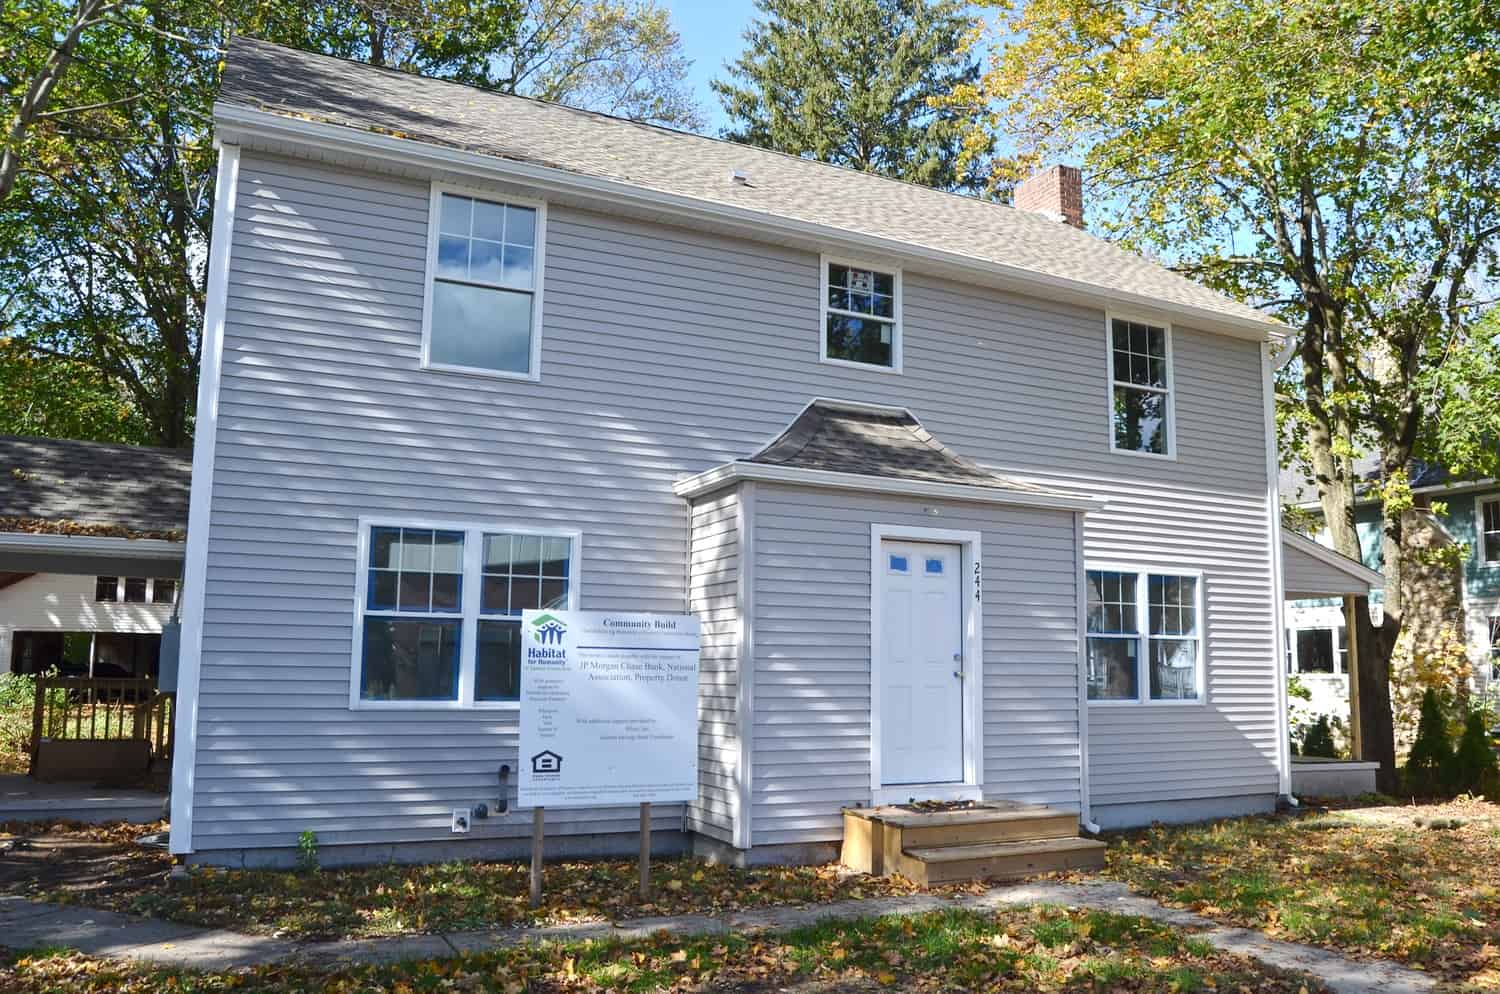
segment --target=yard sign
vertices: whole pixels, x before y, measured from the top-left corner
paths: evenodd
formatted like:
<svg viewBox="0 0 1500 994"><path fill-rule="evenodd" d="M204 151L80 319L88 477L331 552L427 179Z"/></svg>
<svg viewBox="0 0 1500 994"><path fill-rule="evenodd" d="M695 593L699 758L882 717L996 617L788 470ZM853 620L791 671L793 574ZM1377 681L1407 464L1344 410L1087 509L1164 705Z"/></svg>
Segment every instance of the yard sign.
<svg viewBox="0 0 1500 994"><path fill-rule="evenodd" d="M689 801L697 797L697 706L699 671L699 622L691 616L584 611L526 610L522 619L518 807L553 808Z"/></svg>

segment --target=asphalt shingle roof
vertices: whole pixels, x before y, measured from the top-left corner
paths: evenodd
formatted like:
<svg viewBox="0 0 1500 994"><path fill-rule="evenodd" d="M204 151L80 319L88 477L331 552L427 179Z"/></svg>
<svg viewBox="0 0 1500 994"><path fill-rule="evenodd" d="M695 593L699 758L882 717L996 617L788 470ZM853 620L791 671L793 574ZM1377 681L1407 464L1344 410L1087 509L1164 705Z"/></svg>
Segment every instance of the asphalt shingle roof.
<svg viewBox="0 0 1500 994"><path fill-rule="evenodd" d="M812 402L776 439L744 461L754 463L849 474L1013 490L1039 494L1052 493L1044 488L999 476L953 451L929 433L912 414L900 408L874 408L821 400Z"/></svg>
<svg viewBox="0 0 1500 994"><path fill-rule="evenodd" d="M299 51L248 38L237 38L229 45L219 102L343 126L629 184L643 189L735 207L1025 270L1039 277L1059 278L1202 310L1228 318L1266 323L1269 329L1280 327L1255 309L1199 285L1143 257L1042 215L771 151L524 98ZM730 182L731 169L748 174L748 184Z"/></svg>
<svg viewBox="0 0 1500 994"><path fill-rule="evenodd" d="M37 530L64 522L162 538L161 533L183 533L187 527L191 474L191 452L182 450L17 436L0 436L0 529Z"/></svg>

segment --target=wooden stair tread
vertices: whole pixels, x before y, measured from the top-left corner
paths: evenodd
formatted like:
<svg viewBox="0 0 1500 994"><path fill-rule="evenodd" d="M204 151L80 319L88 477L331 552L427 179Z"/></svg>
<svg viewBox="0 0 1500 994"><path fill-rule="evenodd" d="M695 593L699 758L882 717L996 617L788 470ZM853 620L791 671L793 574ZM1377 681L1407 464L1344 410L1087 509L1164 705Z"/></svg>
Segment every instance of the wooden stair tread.
<svg viewBox="0 0 1500 994"><path fill-rule="evenodd" d="M945 863L1058 852L1071 852L1107 849L1106 844L1096 840L1074 837L1061 837L1010 842L912 848L903 850L904 855L926 863Z"/></svg>
<svg viewBox="0 0 1500 994"><path fill-rule="evenodd" d="M1040 805L1027 805L1010 808L986 808L968 809L944 812L910 812L887 809L871 809L868 816L890 826L904 828L931 828L947 826L1033 820L1066 817L1076 820L1077 815L1063 810Z"/></svg>

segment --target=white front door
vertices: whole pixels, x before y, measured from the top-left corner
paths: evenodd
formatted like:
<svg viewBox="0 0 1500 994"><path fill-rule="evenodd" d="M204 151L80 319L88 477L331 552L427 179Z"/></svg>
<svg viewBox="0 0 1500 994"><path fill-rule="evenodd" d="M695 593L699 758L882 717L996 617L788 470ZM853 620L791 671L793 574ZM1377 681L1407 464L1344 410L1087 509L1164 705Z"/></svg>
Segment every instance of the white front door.
<svg viewBox="0 0 1500 994"><path fill-rule="evenodd" d="M877 647L879 679L881 780L883 785L956 783L964 780L964 638L962 612L962 553L959 545L882 541L880 562L875 563L882 589L881 645Z"/></svg>

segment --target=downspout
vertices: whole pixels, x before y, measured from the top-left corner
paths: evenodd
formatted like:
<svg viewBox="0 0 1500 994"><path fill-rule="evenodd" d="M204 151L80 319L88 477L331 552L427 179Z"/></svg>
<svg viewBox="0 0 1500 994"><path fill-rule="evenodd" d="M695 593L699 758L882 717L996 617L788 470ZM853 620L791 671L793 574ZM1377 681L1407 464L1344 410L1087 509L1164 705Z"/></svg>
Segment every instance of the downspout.
<svg viewBox="0 0 1500 994"><path fill-rule="evenodd" d="M1285 595L1282 555L1282 526L1280 504L1278 440L1275 415L1274 371L1283 368L1296 353L1296 339L1289 336L1274 356L1267 348L1262 354L1262 375L1267 483L1266 500L1270 531L1270 562L1272 574L1272 631L1273 641L1271 658L1275 675L1275 694L1278 771L1278 794L1294 807L1300 804L1292 793L1289 733L1287 674L1283 659L1286 638L1284 627Z"/></svg>
<svg viewBox="0 0 1500 994"><path fill-rule="evenodd" d="M1075 581L1077 585L1077 621L1079 666L1078 671L1078 737L1080 753L1080 823L1082 828L1092 834L1101 834L1102 828L1091 817L1088 750L1087 647L1087 581L1084 545L1084 512L1075 512L1074 517L1075 547Z"/></svg>

